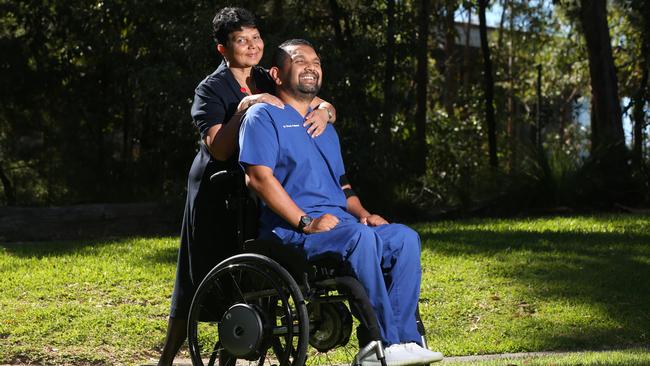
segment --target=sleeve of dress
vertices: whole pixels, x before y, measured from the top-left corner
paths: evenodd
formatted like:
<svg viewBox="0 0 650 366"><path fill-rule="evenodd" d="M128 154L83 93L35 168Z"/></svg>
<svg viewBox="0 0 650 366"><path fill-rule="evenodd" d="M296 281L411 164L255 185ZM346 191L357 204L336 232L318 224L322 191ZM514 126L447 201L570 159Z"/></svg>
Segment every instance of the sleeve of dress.
<svg viewBox="0 0 650 366"><path fill-rule="evenodd" d="M279 148L278 135L271 116L267 110L269 106L262 103L253 106L249 109L243 119L239 137L239 144L240 148L239 161L244 168L249 165L263 165L275 170L278 156Z"/></svg>
<svg viewBox="0 0 650 366"><path fill-rule="evenodd" d="M205 82L203 82L196 88L191 111L193 120L201 135L201 138L204 138L206 133L210 127L219 124L223 124L226 113L226 107L223 98L216 90L220 88L209 85Z"/></svg>
<svg viewBox="0 0 650 366"><path fill-rule="evenodd" d="M255 80L256 85L256 89L255 93L268 93L274 95L276 95L275 81L272 78L268 70L258 66L253 69L253 73Z"/></svg>

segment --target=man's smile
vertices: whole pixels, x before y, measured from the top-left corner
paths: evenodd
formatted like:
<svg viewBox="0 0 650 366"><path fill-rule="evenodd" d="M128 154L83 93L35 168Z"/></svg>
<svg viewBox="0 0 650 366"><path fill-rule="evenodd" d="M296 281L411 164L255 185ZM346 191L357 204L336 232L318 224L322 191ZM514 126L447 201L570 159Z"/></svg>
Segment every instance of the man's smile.
<svg viewBox="0 0 650 366"><path fill-rule="evenodd" d="M299 78L301 81L310 82L317 82L319 77L318 76L317 74L313 73L304 73L300 75Z"/></svg>

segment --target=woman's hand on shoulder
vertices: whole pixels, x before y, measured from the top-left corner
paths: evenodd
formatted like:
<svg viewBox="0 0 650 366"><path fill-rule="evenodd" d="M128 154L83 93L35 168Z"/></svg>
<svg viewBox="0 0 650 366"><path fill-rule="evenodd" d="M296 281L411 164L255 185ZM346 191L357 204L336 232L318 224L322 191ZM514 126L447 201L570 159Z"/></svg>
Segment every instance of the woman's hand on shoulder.
<svg viewBox="0 0 650 366"><path fill-rule="evenodd" d="M242 99L239 104L237 110L239 112L243 111L255 104L260 103L265 103L273 105L279 108L284 108L284 103L280 99L275 96L268 93L261 93L247 96Z"/></svg>
<svg viewBox="0 0 650 366"><path fill-rule="evenodd" d="M305 119L304 127L308 127L307 131L309 135L313 138L317 137L322 134L325 130L330 120L330 115L326 108L317 108L308 113Z"/></svg>

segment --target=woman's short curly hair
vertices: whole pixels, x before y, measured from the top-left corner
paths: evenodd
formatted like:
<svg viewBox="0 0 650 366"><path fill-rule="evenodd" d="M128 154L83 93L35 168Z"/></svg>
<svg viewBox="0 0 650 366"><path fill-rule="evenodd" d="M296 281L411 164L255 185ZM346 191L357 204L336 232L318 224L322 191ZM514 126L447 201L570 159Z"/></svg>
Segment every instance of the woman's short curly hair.
<svg viewBox="0 0 650 366"><path fill-rule="evenodd" d="M226 7L219 10L214 17L212 23L214 41L218 44L222 44L226 46L228 45L228 39L230 34L235 31L239 31L244 27L257 28L255 16L252 13L245 9L237 7Z"/></svg>

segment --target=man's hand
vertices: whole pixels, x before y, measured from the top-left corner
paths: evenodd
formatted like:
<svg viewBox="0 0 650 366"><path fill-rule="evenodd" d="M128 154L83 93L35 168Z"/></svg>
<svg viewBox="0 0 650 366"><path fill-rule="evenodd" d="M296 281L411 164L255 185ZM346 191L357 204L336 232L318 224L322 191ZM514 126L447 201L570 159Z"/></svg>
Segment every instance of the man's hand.
<svg viewBox="0 0 650 366"><path fill-rule="evenodd" d="M262 93L260 94L256 94L247 96L242 99L239 104L237 108L237 112L241 112L241 111L245 110L251 106L258 103L265 103L273 105L279 108L284 108L284 103L277 97L267 93Z"/></svg>
<svg viewBox="0 0 650 366"><path fill-rule="evenodd" d="M303 228L303 232L307 234L311 234L328 231L332 229L338 224L339 220L336 216L329 214L325 214L315 219L308 225Z"/></svg>
<svg viewBox="0 0 650 366"><path fill-rule="evenodd" d="M362 217L359 220L362 224L374 227L377 226L388 224L388 221L386 220L382 217L378 215L374 214L370 214L370 215Z"/></svg>
<svg viewBox="0 0 650 366"><path fill-rule="evenodd" d="M305 127L309 126L307 130L308 134L313 138L314 138L322 134L327 126L330 118L327 109L323 108L318 108L313 110L306 116L305 121L303 125Z"/></svg>

